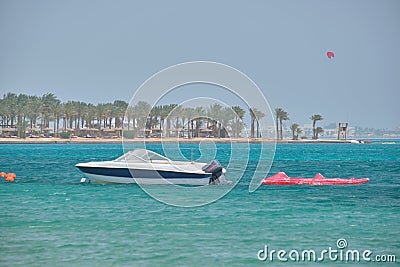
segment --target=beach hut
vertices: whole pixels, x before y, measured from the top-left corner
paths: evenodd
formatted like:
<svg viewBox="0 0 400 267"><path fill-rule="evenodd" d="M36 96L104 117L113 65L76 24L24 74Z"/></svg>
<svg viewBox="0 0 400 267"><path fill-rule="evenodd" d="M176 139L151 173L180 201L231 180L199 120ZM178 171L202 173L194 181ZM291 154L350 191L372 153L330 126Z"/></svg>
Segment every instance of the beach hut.
<svg viewBox="0 0 400 267"><path fill-rule="evenodd" d="M99 129L95 128L83 128L81 129L80 130L80 135L81 137L92 138L96 138L98 134L97 134L99 131Z"/></svg>
<svg viewBox="0 0 400 267"><path fill-rule="evenodd" d="M140 129L138 132L138 133L137 137L140 138L146 138L150 137L150 134L151 130L149 129Z"/></svg>
<svg viewBox="0 0 400 267"><path fill-rule="evenodd" d="M109 138L120 137L122 132L122 128L101 128L101 135L105 138Z"/></svg>
<svg viewBox="0 0 400 267"><path fill-rule="evenodd" d="M16 137L17 128L0 128L1 136L4 137Z"/></svg>
<svg viewBox="0 0 400 267"><path fill-rule="evenodd" d="M38 133L40 132L40 128L31 128L29 127L28 129L27 127L25 132L28 133L30 138L39 138L39 137Z"/></svg>
<svg viewBox="0 0 400 267"><path fill-rule="evenodd" d="M213 137L212 134L213 130L211 129L205 128L201 128L200 131L200 135L201 137L205 137L210 138L208 137Z"/></svg>
<svg viewBox="0 0 400 267"><path fill-rule="evenodd" d="M49 127L47 127L43 129L43 135L42 133L41 137L52 137L52 135L54 135L53 129Z"/></svg>
<svg viewBox="0 0 400 267"><path fill-rule="evenodd" d="M176 137L177 135L178 130L174 127L170 127L169 129L169 133L166 128L166 136L169 137Z"/></svg>
<svg viewBox="0 0 400 267"><path fill-rule="evenodd" d="M163 133L162 129L158 128L152 128L150 132L150 137L154 137L158 138L162 137Z"/></svg>
<svg viewBox="0 0 400 267"><path fill-rule="evenodd" d="M117 136L119 137L123 136L122 135L123 128L121 127L117 127L113 129L115 130Z"/></svg>

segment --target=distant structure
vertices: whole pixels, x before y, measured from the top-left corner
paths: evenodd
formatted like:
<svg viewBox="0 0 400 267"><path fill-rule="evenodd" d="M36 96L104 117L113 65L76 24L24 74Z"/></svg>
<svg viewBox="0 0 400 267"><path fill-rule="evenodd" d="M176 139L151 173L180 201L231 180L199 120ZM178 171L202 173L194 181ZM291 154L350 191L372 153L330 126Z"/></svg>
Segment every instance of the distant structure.
<svg viewBox="0 0 400 267"><path fill-rule="evenodd" d="M348 122L339 122L338 127L338 140L347 140L348 124Z"/></svg>

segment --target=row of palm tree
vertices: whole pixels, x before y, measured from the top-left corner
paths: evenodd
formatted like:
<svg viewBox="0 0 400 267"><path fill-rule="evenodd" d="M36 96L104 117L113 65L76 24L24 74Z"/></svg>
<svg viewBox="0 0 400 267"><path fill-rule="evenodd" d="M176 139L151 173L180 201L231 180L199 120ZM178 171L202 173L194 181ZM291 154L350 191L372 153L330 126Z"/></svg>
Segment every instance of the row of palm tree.
<svg viewBox="0 0 400 267"><path fill-rule="evenodd" d="M172 126L177 136L179 130L186 129L189 138L199 136L201 126L211 130L213 135L217 137L224 137L230 135L234 137L239 137L244 125L245 110L239 106L229 107L224 107L216 103L207 108L199 107L185 107L175 104L152 106L142 100L135 105L128 106L127 102L120 100L116 100L112 103L100 103L96 105L79 101L68 101L64 103L53 94L49 93L39 96L23 94L6 93L0 101L0 124L3 133L7 128L16 129L18 137L25 137L26 132L43 134L52 131L56 137L61 133L72 132L79 135L82 130L92 129L97 130L111 128L120 130L125 126L128 131L132 131L135 137L157 128L161 133L165 130L167 138L171 133ZM251 121L251 137L261 136L259 124L259 120L266 115L254 108L250 109Z"/></svg>
<svg viewBox="0 0 400 267"><path fill-rule="evenodd" d="M288 112L281 108L276 108L274 113L275 113L277 139L283 139L283 127L284 121L290 120ZM324 131L322 127L316 127L316 123L321 120L323 120L323 119L322 115L318 114L314 114L310 118L313 122L313 134L312 139L318 139L319 134L320 134ZM292 132L292 138L293 140L297 140L299 136L303 131L299 126L300 125L296 123L292 123L289 128Z"/></svg>
<svg viewBox="0 0 400 267"><path fill-rule="evenodd" d="M239 137L244 125L243 120L246 111L239 106L225 107L217 103L215 103L206 108L202 107L186 107L176 104L160 105L152 107L147 103L143 101L139 101L136 105L129 106L126 113L127 119L127 129L129 130L132 124L135 134L145 134L142 130L153 130L160 134L164 132L166 137L170 137L172 132L176 136L187 134L187 138L200 137L202 131L207 130L208 134L219 138L228 136ZM263 114L258 112L253 124L253 129L255 123L260 119ZM259 131L259 125L256 130Z"/></svg>
<svg viewBox="0 0 400 267"><path fill-rule="evenodd" d="M212 104L209 108L197 107L185 107L175 104L152 106L146 102L140 101L133 106L122 100L116 100L112 103L100 103L96 105L79 101L69 101L62 103L53 93L48 93L41 96L7 93L0 100L0 124L2 128L16 128L19 137L24 137L26 132L38 131L42 134L50 130L57 136L62 132L73 132L78 135L82 129L122 129L122 127L133 132L133 137L144 135L149 131L156 130L160 133L164 132L167 138L173 133L177 136L183 132L187 132L187 138L200 136L201 128L211 132L217 138L229 136L238 137L245 126L243 121L246 111L239 106L225 107L217 103ZM267 115L255 108L249 108L250 120L250 138L261 138L260 120ZM288 112L281 108L275 108L275 115L277 139L283 139L283 129L284 121L290 120ZM316 127L316 123L324 118L316 113L309 118L313 121L313 139L318 139L318 135L323 132L322 127ZM294 140L303 132L297 123L293 123L290 127Z"/></svg>
<svg viewBox="0 0 400 267"><path fill-rule="evenodd" d="M39 131L41 133L52 130L56 136L60 131L59 127L62 120L62 133L72 129L78 132L83 128L101 128L122 127L125 111L128 105L125 101L117 100L112 103L100 103L96 105L79 101L69 101L63 104L53 93L47 93L40 97L33 95L6 93L0 101L0 123L2 128L17 128L17 133L19 137L24 137L27 130L33 132ZM50 123L52 123L53 128L50 128Z"/></svg>

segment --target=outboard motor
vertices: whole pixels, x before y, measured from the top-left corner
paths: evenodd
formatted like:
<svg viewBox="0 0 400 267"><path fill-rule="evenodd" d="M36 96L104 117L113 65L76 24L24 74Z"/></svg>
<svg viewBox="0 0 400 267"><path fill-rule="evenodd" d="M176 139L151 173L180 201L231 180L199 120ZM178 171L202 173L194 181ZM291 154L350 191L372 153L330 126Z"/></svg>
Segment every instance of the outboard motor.
<svg viewBox="0 0 400 267"><path fill-rule="evenodd" d="M220 176L224 173L224 169L225 170L219 162L218 160L212 160L211 162L203 167L202 170L207 173L212 173L212 177L210 179L209 184L219 184L223 182L218 179L219 177L224 178Z"/></svg>

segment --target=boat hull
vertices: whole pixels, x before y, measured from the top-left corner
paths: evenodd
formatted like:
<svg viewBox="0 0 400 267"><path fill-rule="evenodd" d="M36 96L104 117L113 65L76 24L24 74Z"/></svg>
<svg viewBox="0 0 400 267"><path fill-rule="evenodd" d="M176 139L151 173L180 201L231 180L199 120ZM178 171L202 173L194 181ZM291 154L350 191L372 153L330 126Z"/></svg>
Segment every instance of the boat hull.
<svg viewBox="0 0 400 267"><path fill-rule="evenodd" d="M196 185L219 184L224 182L223 178L219 179L223 174L225 170L217 160L213 160L209 163L181 161L173 161L155 152L145 149L138 148L127 152L122 156L114 160L106 161L79 163L75 165L79 170L86 174L92 183L105 183L128 184L134 183L143 184L169 184Z"/></svg>
<svg viewBox="0 0 400 267"><path fill-rule="evenodd" d="M212 175L211 173L206 173L202 174L196 173L190 173L166 171L144 170L121 168L117 168L81 167L77 167L88 176L91 182L101 184L111 183L118 184L172 184L199 185L204 185L208 184Z"/></svg>

